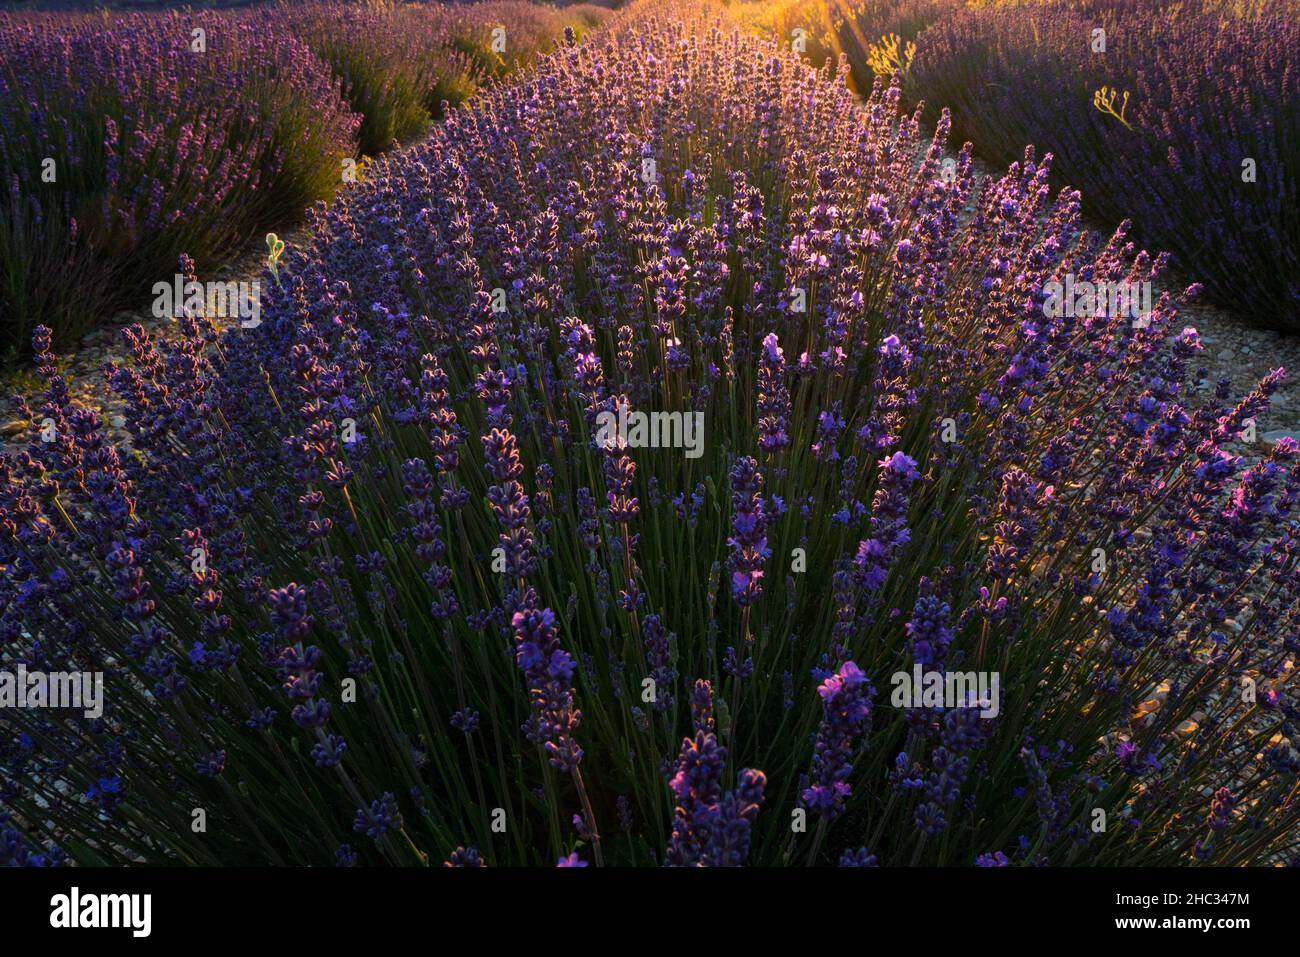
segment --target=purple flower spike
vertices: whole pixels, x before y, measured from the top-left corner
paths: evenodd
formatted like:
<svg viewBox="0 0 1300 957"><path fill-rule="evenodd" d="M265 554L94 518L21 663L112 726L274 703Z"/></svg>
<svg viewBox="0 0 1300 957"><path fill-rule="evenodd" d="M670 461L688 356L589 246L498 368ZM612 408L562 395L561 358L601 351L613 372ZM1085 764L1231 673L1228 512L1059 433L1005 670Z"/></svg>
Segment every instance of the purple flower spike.
<svg viewBox="0 0 1300 957"><path fill-rule="evenodd" d="M822 700L823 718L815 739L812 766L808 785L801 793L803 806L823 817L833 819L841 813L852 790L847 780L853 769L850 758L860 735L865 732L871 717L871 700L875 690L855 662L845 661L837 672L827 677L817 689Z"/></svg>

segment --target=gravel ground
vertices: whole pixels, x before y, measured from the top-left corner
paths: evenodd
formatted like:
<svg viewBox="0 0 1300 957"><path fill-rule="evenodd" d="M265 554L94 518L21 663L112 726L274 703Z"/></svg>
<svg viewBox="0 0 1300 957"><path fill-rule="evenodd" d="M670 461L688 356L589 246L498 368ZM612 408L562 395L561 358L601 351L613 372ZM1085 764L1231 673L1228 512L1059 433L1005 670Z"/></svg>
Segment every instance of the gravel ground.
<svg viewBox="0 0 1300 957"><path fill-rule="evenodd" d="M1232 381L1234 397L1247 393L1269 372L1280 367L1285 368L1288 373L1280 388L1272 395L1270 410L1259 420L1257 432L1267 444L1284 433L1300 438L1300 337L1249 327L1240 318L1208 304L1195 303L1183 308L1181 312L1186 324L1197 328L1205 349L1201 356L1202 364L1211 371L1211 381L1224 377Z"/></svg>

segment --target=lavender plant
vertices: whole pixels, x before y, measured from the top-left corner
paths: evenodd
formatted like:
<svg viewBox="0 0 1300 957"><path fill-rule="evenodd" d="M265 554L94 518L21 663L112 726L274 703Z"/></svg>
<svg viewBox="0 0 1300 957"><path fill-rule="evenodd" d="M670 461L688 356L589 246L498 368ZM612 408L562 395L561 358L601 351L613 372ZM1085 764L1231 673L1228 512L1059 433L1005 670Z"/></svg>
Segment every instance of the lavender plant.
<svg viewBox="0 0 1300 957"><path fill-rule="evenodd" d="M1198 338L1177 316L1184 297L1163 294L1143 326L1122 315L1051 315L1044 285L1069 272L1100 282L1154 278L1168 258L1080 230L1078 192L1049 189L1050 158L1028 152L996 180L977 182L964 149L952 181L939 175L949 117L928 141L883 80L859 107L840 66L814 71L786 47L675 12L622 15L604 36L563 48L449 116L422 145L378 160L365 182L312 215L310 240L286 251L256 329L186 314L174 341L129 329L133 360L106 373L128 405L129 448L113 445L96 413L71 405L44 329L33 343L48 389L33 400L30 448L0 458L0 658L6 666L104 671L107 703L99 719L29 708L6 712L0 742L1 850L13 862L554 865L1274 863L1297 857L1295 669L1297 447L1287 439L1250 463L1235 449L1283 373L1235 403L1196 368ZM992 695L900 702L898 677L918 669L1000 675Z"/></svg>
<svg viewBox="0 0 1300 957"><path fill-rule="evenodd" d="M411 16L409 8L384 5L358 5L332 1L303 7L283 5L275 11L274 18L285 21L340 82L350 108L362 117L358 135L358 150L371 156L425 132L431 120L435 91L467 90L473 83L472 74L453 79L447 74L468 73L462 60L450 51L451 42L448 19L437 16L438 7L420 11L420 17Z"/></svg>

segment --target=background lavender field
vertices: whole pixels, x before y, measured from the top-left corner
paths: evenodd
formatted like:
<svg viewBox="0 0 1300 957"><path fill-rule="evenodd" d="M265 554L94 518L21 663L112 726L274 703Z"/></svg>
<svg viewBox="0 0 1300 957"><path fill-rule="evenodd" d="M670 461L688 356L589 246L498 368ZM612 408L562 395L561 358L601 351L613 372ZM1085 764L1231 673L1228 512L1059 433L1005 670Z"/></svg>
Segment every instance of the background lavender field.
<svg viewBox="0 0 1300 957"><path fill-rule="evenodd" d="M1197 176L1227 176L1243 142L1259 154L1258 200L1223 182L1225 257L1243 257L1260 322L1285 316L1289 220L1273 204L1287 183L1286 99L1251 73L1225 74L1277 112L1235 111L1233 139L1192 110L1223 118L1227 101L1202 88L1124 115L1165 147L1116 145L1084 64L1059 56L1060 159L1029 96L975 93L1024 58L957 53L958 41L987 30L1010 49L1030 14L875 0L856 8L641 3L610 13L506 3L470 7L272 6L238 12L3 21L4 48L70 65L39 79L7 78L26 104L0 113L12 178L9 287L54 299L9 322L29 342L40 386L19 401L25 434L0 457L0 663L42 671L103 671L108 689L102 716L20 708L0 715L0 858L8 863L536 866L1278 865L1300 860L1300 775L1294 657L1300 645L1300 446L1255 436L1283 370L1239 396L1205 372L1201 336L1186 320L1197 250L1163 204L1133 196L1132 220L1105 180L1074 181L1117 148L1150 165L1194 131ZM194 282L245 238L298 213L306 224L261 271L261 323L251 327L190 307L159 328L127 327L127 354L103 372L122 409L121 437L68 391L55 340L60 268L148 284L177 270ZM1067 277L1161 288L1144 323L1105 307L1084 316L1046 309L1049 284ZM915 670L999 676L990 700L899 701L894 689ZM1126 40L1204 49L1203 20L1162 32L1126 4L1098 7L1117 54ZM691 416L700 445L607 440L603 423L621 411ZM192 16L246 54L197 69L167 39ZM1089 45L1090 20L1047 3L1031 11L1053 25ZM100 82L84 90L69 73L108 31ZM483 52L497 22L529 52L516 66ZM915 105L952 59L954 111ZM39 181L41 150L51 150L84 180ZM354 184L334 180L364 139L376 150ZM977 176L978 150L1007 163L995 176ZM893 69L876 31L900 34ZM1134 74L1133 85L1154 101L1159 81ZM1211 270L1209 288L1247 276ZM996 101L1002 123L974 115Z"/></svg>
<svg viewBox="0 0 1300 957"><path fill-rule="evenodd" d="M1054 183L1081 189L1087 216L1111 228L1130 218L1138 239L1174 254L1179 271L1204 283L1209 299L1254 324L1295 332L1300 325L1300 13L1293 0L1196 0L1171 4L1149 0L1036 0L980 3L961 0L866 0L841 6L791 0L783 3L736 4L743 21L786 38L801 27L809 33L808 52L814 61L848 55L858 87L869 86L873 74L901 69L907 102L926 101L932 123L941 107L952 109L955 137L974 141L980 156L1000 166L1019 158L1027 142L1054 156ZM892 33L907 56L890 61L881 40ZM1114 113L1098 108L1095 95L1104 88L1114 91Z"/></svg>
<svg viewBox="0 0 1300 957"><path fill-rule="evenodd" d="M909 89L927 101L952 106L958 135L978 141L993 161L1011 161L1028 141L1053 153L1059 178L1084 192L1089 213L1107 225L1131 218L1141 240L1172 252L1182 270L1205 284L1208 297L1257 323L1296 332L1300 325L1300 16L1294 3L1261 4L1248 9L1214 0L1159 9L1131 0L1052 8L988 8L945 19L924 33L908 77ZM1104 85L1117 92L1110 112L1096 108L1095 95ZM1105 30L1105 52L1093 53L1093 32Z"/></svg>
<svg viewBox="0 0 1300 957"><path fill-rule="evenodd" d="M0 13L0 174L7 191L0 231L0 354L25 351L35 321L50 325L59 343L68 343L115 312L143 301L155 281L172 276L177 255L186 252L205 273L226 261L255 235L298 221L311 202L330 198L346 181L344 166L423 134L445 103L460 103L487 80L551 47L570 23L580 32L599 22L605 11L582 5L565 13L524 3L496 2L466 6L321 3L260 5L237 10L88 13ZM491 29L505 18L512 27L503 55L491 51Z"/></svg>

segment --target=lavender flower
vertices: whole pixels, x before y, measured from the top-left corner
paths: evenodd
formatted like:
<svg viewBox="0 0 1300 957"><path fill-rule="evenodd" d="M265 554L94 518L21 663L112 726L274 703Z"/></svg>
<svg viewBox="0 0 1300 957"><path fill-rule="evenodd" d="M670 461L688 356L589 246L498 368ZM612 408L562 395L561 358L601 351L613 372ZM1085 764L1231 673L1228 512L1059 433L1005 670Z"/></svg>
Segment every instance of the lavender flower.
<svg viewBox="0 0 1300 957"><path fill-rule="evenodd" d="M770 554L765 533L766 523L762 498L763 478L754 459L746 457L737 460L730 473L733 495L732 534L727 543L733 550L730 563L732 595L739 606L744 607L754 604L762 594L763 567Z"/></svg>
<svg viewBox="0 0 1300 957"><path fill-rule="evenodd" d="M368 837L377 840L381 838L391 830L400 830L403 824L403 820L394 797L391 793L385 792L380 799L372 802L369 809L357 809L353 830L358 833L363 833Z"/></svg>
<svg viewBox="0 0 1300 957"><path fill-rule="evenodd" d="M572 680L576 665L572 657L560 647L554 614L549 608L537 609L537 595L530 589L523 597L520 609L511 617L516 639L516 660L527 682L532 714L523 727L528 739L544 747L552 765L564 771L576 771L584 751L572 737L581 721L582 713L574 708Z"/></svg>
<svg viewBox="0 0 1300 957"><path fill-rule="evenodd" d="M898 551L910 541L911 533L907 525L908 489L920 477L914 460L903 452L896 452L880 462L879 487L872 501L871 512L872 537L860 542L855 561L859 570L863 588L870 593L878 592L884 584Z"/></svg>
<svg viewBox="0 0 1300 957"><path fill-rule="evenodd" d="M487 866L475 847L460 846L453 851L443 866L455 868L482 868Z"/></svg>
<svg viewBox="0 0 1300 957"><path fill-rule="evenodd" d="M846 660L836 673L825 679L817 690L822 699L823 717L816 736L809 785L800 793L803 805L820 816L832 819L842 813L852 790L847 781L853 769L850 759L858 736L865 732L871 716L871 699L874 694L873 687L855 663Z"/></svg>

